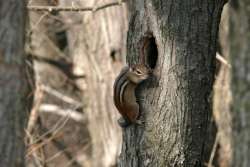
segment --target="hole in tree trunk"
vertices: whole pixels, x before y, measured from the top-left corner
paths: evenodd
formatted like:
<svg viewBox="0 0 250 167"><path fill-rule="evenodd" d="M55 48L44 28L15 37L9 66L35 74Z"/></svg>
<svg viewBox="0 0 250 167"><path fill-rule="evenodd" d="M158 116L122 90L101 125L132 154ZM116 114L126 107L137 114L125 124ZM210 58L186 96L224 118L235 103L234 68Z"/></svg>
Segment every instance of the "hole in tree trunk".
<svg viewBox="0 0 250 167"><path fill-rule="evenodd" d="M143 38L142 42L142 46L141 55L144 62L147 65L152 69L154 69L156 65L158 57L158 51L154 36L150 33L151 34L147 34L146 37Z"/></svg>

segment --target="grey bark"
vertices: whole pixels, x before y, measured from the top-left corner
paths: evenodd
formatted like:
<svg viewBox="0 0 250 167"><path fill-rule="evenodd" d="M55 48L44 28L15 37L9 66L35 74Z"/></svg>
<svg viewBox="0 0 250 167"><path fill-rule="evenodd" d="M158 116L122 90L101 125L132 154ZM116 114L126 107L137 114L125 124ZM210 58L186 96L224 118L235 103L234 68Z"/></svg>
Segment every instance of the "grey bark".
<svg viewBox="0 0 250 167"><path fill-rule="evenodd" d="M250 153L250 121L249 123L250 115L249 111L250 109L250 90L250 55L249 57L250 49L250 9L250 1L246 0L240 0L242 1L235 0L237 1L231 1L230 6L230 42L230 55L232 66L232 77L231 81L232 95L233 98L231 107L233 119L233 159L232 166L246 167L250 167L250 161L249 157Z"/></svg>
<svg viewBox="0 0 250 167"><path fill-rule="evenodd" d="M146 1L138 0L130 3L131 15L128 34L127 47L127 60L130 65L142 61L144 62L142 56L147 56L146 63L152 66L156 52L145 52L145 54L141 54L140 49L144 43L142 42L146 35L144 35L150 33L154 36L158 51L158 57L154 71L154 75L151 80L141 85L137 93L140 100L141 118L145 123L144 127L134 125L125 129L123 133L123 142L119 165L121 167L150 166L164 167L169 166L176 166L195 167L202 166L207 162L204 158L205 154L208 150L204 149L206 142L208 120L211 116L211 94L214 77L216 44L219 22L222 9L225 1L166 1L162 0Z"/></svg>
<svg viewBox="0 0 250 167"><path fill-rule="evenodd" d="M25 147L24 143L25 129L32 100L32 94L30 88L29 81L32 77L28 78L28 70L26 66L24 54L24 44L26 13L26 5L25 1L15 0L10 0L6 1L0 1L0 82L1 86L0 93L0 162L1 166L10 167L20 167L24 166L24 157Z"/></svg>

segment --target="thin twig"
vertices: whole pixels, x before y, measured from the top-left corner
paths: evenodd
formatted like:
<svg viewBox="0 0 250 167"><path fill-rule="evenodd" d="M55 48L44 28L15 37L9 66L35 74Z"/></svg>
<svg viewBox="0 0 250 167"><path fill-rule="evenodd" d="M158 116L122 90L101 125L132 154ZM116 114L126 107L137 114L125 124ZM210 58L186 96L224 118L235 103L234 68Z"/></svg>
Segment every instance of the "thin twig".
<svg viewBox="0 0 250 167"><path fill-rule="evenodd" d="M218 146L219 139L219 135L217 132L214 144L212 150L209 161L207 166L209 167L213 167L213 164L212 166L214 158L217 146Z"/></svg>
<svg viewBox="0 0 250 167"><path fill-rule="evenodd" d="M66 158L70 161L74 159L74 157L70 151L68 150L67 151L67 146L66 145L63 141L59 141L55 139L57 138L53 138L51 141L54 146L60 151L64 151L62 153L64 154ZM73 162L73 166L77 167L81 167L81 166L75 159ZM41 126L42 131L47 132L48 130L47 128L42 125ZM53 134L49 134L48 137L53 136ZM73 147L68 147L68 148L69 149ZM50 159L50 161L52 160L54 159ZM46 162L47 164L47 159Z"/></svg>
<svg viewBox="0 0 250 167"><path fill-rule="evenodd" d="M41 159L40 158L36 153L35 151L34 153L32 153L33 158L34 162L34 164L38 167L43 167L41 163Z"/></svg>
<svg viewBox="0 0 250 167"><path fill-rule="evenodd" d="M42 104L39 109L40 112L47 113L52 113L60 116L65 117L69 116L70 119L72 119L77 122L84 123L86 120L86 118L80 113L74 110L70 109L64 109L59 107L59 106L51 104ZM68 114L69 113L71 114Z"/></svg>
<svg viewBox="0 0 250 167"><path fill-rule="evenodd" d="M228 61L217 52L216 53L216 59L218 60L223 64L230 68L231 68L230 62L229 64Z"/></svg>
<svg viewBox="0 0 250 167"><path fill-rule="evenodd" d="M70 111L68 110L66 110L67 112L65 116L65 117L62 118L57 121L54 126L42 135L40 136L29 145L31 145L38 142L39 141L45 138L48 134L52 134L56 135L61 129L63 129L66 124L70 118L69 115L70 117ZM72 109L75 110L80 106L76 104L74 108ZM41 86L42 89L44 90L46 90L42 88L46 88L45 86ZM72 103L72 101L70 100L73 100L69 98L68 100ZM52 90L48 91L48 88L47 91L49 92ZM59 98L61 95L60 93Z"/></svg>
<svg viewBox="0 0 250 167"><path fill-rule="evenodd" d="M32 11L46 11L50 12L55 11L66 11L73 12L71 11L78 12L96 12L103 9L114 6L118 6L122 4L122 2L125 2L125 0L121 0L119 1L113 2L101 5L94 7L96 6L90 7L84 7L84 8L72 6L70 7L66 7L50 6L33 6L31 5L27 6L28 9Z"/></svg>
<svg viewBox="0 0 250 167"><path fill-rule="evenodd" d="M40 141L45 138L48 134L52 134L55 135L65 126L69 119L69 117L65 117L67 118L63 118L61 119L57 122L56 123L51 129L40 136L35 140L34 141L34 142L29 145L32 145Z"/></svg>
<svg viewBox="0 0 250 167"><path fill-rule="evenodd" d="M47 12L43 14L43 16L42 14L38 20L31 29L30 31L32 31L38 27L38 26L47 15L49 15L49 13Z"/></svg>
<svg viewBox="0 0 250 167"><path fill-rule="evenodd" d="M49 15L49 13L47 12L42 15L40 17L36 23L35 23L33 27L31 24L31 29L27 32L29 39L33 31L37 29L39 24L40 24L45 17Z"/></svg>
<svg viewBox="0 0 250 167"><path fill-rule="evenodd" d="M53 135L47 138L44 138L42 142L37 144L37 143L30 145L28 150L26 154L26 157L30 156L32 153L39 149L43 146L52 141L53 139L58 138L62 136L62 134L53 134Z"/></svg>
<svg viewBox="0 0 250 167"><path fill-rule="evenodd" d="M70 147L66 148L56 153L46 160L46 163L49 163L60 156L64 154L65 151L69 149L69 148Z"/></svg>
<svg viewBox="0 0 250 167"><path fill-rule="evenodd" d="M54 89L51 88L45 85L41 85L41 89L48 93L49 94L53 95L53 96L58 98L67 103L75 105L76 107L77 108L82 106L82 103L79 102L70 97L67 96Z"/></svg>
<svg viewBox="0 0 250 167"><path fill-rule="evenodd" d="M56 135L59 131L63 129L67 122L68 122L70 113L69 112L68 110L67 113L66 118L64 118L64 117L57 121L53 127L46 132L40 136L32 143L30 145L34 144L45 138L47 135L51 134ZM77 109L77 107L76 107L73 109Z"/></svg>
<svg viewBox="0 0 250 167"><path fill-rule="evenodd" d="M43 98L44 95L42 89L41 91L39 84L37 87L35 100L33 108L32 108L28 123L27 130L28 133L31 134L34 127L37 121L38 116L39 114L38 115L38 110L42 102Z"/></svg>

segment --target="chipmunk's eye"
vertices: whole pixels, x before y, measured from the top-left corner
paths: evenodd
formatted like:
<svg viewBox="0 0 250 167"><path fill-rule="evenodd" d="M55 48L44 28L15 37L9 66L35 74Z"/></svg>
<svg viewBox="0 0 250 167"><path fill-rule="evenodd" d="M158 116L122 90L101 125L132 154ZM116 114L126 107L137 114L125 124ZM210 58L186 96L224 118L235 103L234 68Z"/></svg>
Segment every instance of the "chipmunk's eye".
<svg viewBox="0 0 250 167"><path fill-rule="evenodd" d="M136 70L136 74L141 75L142 75L142 72L140 70Z"/></svg>

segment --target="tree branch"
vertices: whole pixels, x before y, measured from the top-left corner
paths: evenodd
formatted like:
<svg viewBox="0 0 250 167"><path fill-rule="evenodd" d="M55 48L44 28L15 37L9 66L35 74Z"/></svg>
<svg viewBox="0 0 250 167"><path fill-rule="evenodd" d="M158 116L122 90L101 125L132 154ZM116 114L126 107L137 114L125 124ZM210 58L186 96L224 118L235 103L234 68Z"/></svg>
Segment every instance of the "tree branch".
<svg viewBox="0 0 250 167"><path fill-rule="evenodd" d="M229 63L228 62L226 59L217 52L216 53L216 59L222 63L223 64L230 68L231 68L231 64Z"/></svg>
<svg viewBox="0 0 250 167"><path fill-rule="evenodd" d="M64 109L59 107L59 106L51 104L42 104L39 109L40 112L46 113L50 113L58 115L64 117L68 117L77 122L83 123L86 122L86 119L83 115L83 114L77 112L77 111L70 109Z"/></svg>
<svg viewBox="0 0 250 167"><path fill-rule="evenodd" d="M72 7L66 7L50 6L37 6L29 5L27 6L28 10L35 11L46 11L50 12L55 11L68 11L73 12L71 11L78 12L88 12L86 11L92 12L90 11L94 12L110 7L114 6L118 6L122 4L122 3L126 1L127 0L118 0L118 1L105 4L99 5L100 6L86 7L82 8L78 7L70 6Z"/></svg>

